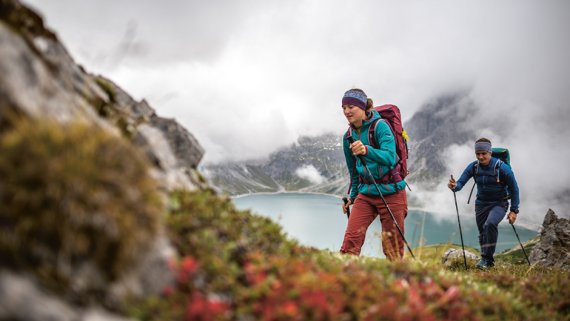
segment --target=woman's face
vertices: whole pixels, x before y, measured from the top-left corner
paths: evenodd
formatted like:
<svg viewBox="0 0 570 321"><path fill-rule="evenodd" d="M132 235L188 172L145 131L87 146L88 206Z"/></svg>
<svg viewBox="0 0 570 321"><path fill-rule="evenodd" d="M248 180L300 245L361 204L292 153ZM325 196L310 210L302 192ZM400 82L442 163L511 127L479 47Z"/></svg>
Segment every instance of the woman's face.
<svg viewBox="0 0 570 321"><path fill-rule="evenodd" d="M349 123L350 123L358 127L360 127L362 123L366 116L366 112L360 108L356 106L352 105L342 105L342 108L345 116Z"/></svg>
<svg viewBox="0 0 570 321"><path fill-rule="evenodd" d="M487 151L476 151L476 157L480 164L485 166L488 165L491 159L491 153Z"/></svg>

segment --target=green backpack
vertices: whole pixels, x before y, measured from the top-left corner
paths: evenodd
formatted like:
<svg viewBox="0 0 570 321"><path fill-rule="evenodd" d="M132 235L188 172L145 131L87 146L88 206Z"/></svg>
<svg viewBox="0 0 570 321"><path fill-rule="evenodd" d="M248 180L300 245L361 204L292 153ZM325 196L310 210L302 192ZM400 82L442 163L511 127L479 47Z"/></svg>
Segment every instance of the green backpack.
<svg viewBox="0 0 570 321"><path fill-rule="evenodd" d="M510 154L508 148L494 147L492 149L492 157L499 159L505 163L510 166Z"/></svg>

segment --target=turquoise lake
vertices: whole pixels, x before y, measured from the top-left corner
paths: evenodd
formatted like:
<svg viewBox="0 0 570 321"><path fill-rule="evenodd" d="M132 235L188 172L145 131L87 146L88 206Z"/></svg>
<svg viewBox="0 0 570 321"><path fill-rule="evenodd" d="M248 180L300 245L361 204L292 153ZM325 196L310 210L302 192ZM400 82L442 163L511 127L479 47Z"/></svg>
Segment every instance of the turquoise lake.
<svg viewBox="0 0 570 321"><path fill-rule="evenodd" d="M287 235L303 244L321 249L328 249L332 251L338 251L341 246L348 218L341 211L342 200L332 195L327 195L304 193L279 193L275 194L254 194L232 198L237 208L242 209L249 209L258 214L269 217L282 226ZM409 210L405 223L405 236L411 247L417 247L422 239L424 245L443 243L461 244L457 219L439 219L437 214L416 210ZM361 255L383 257L379 236L381 229L380 223L377 218L368 229L365 243L362 249ZM465 245L473 246L478 249L478 233L473 212L460 215L460 217ZM516 236L506 220L499 224L499 236L496 253L519 245ZM522 242L533 238L539 232L517 226L517 231Z"/></svg>

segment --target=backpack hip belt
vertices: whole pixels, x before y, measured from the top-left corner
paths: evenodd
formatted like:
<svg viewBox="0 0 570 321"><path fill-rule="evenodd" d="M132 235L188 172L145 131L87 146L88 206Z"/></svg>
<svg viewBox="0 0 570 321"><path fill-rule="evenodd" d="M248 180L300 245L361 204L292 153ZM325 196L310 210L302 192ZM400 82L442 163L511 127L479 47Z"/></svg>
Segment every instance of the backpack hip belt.
<svg viewBox="0 0 570 321"><path fill-rule="evenodd" d="M403 179L400 172L400 165L398 164L395 168L391 170L380 179L381 184L397 183L403 180Z"/></svg>

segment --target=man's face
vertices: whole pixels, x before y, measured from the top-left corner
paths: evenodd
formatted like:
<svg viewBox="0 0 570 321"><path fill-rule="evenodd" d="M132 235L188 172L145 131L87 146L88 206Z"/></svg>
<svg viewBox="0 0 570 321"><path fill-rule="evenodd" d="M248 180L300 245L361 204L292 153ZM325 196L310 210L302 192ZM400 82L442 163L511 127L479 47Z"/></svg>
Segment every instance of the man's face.
<svg viewBox="0 0 570 321"><path fill-rule="evenodd" d="M491 159L491 153L487 151L476 151L476 157L480 164L483 165L488 165Z"/></svg>

